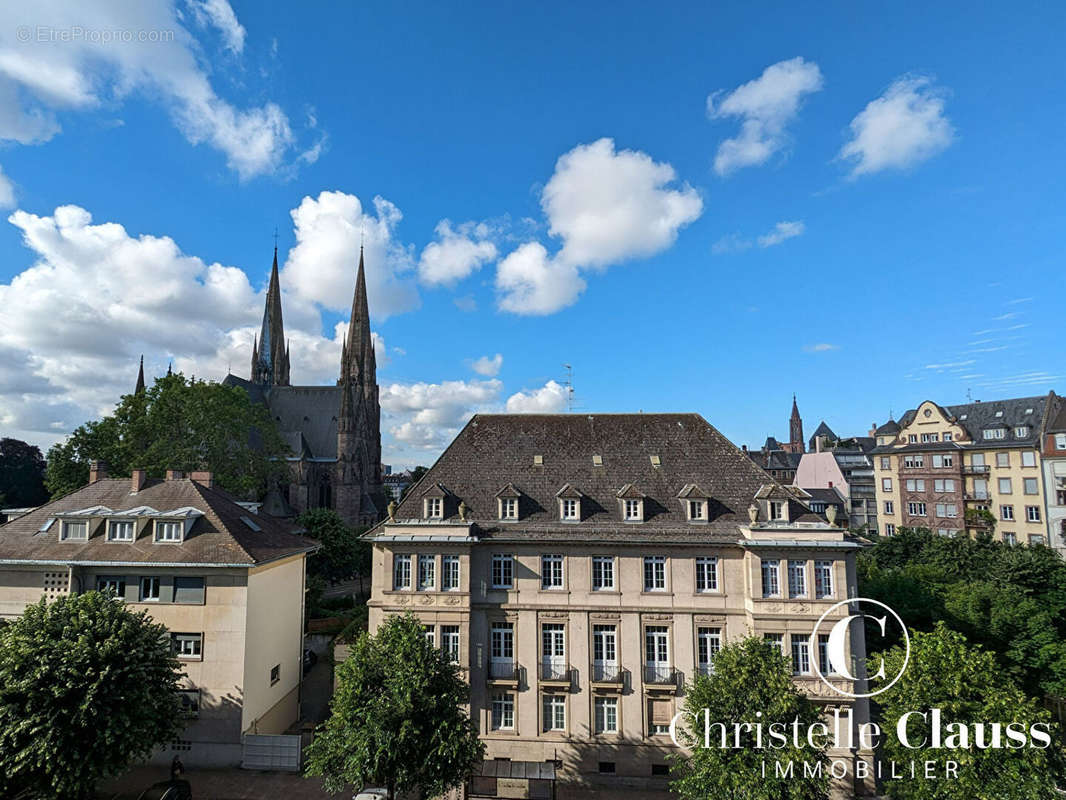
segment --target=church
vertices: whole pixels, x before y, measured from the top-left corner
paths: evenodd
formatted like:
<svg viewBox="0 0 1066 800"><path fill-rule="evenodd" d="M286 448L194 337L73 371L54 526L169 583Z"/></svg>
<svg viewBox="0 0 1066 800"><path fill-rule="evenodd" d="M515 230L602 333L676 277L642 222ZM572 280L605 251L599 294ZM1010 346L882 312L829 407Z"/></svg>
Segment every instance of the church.
<svg viewBox="0 0 1066 800"><path fill-rule="evenodd" d="M289 481L268 493L262 511L273 516L293 516L314 508L332 508L351 526L373 525L383 517L386 505L382 479L379 392L376 377L376 360L371 335L363 255L361 248L349 327L342 352L338 381L333 386L295 386L290 383L290 354L284 331L277 254L275 249L260 335L254 340L249 380L230 374L223 380L224 385L244 387L253 401L265 404L289 450Z"/></svg>

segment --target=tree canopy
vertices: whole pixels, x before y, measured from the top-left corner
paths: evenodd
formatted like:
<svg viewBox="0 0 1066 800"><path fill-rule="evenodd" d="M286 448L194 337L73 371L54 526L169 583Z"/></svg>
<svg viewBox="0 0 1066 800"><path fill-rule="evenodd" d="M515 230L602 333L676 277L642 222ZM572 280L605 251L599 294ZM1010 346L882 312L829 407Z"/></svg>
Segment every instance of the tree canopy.
<svg viewBox="0 0 1066 800"><path fill-rule="evenodd" d="M252 402L244 389L188 378L179 373L160 377L147 391L123 396L113 414L78 427L69 438L48 450L46 484L53 498L70 492L86 484L91 460L106 461L111 475L128 475L132 469L146 469L151 477L162 477L166 470L211 470L218 485L240 496L250 496L263 491L271 480L283 474L284 462L277 460L288 451L264 406Z"/></svg>
<svg viewBox="0 0 1066 800"><path fill-rule="evenodd" d="M309 557L308 566L309 573L333 582L344 580L355 575L369 575L371 558L371 544L359 536L366 528L356 529L350 528L334 510L323 508L317 508L305 512L297 518L297 523L306 529L307 535L319 541L323 547Z"/></svg>
<svg viewBox="0 0 1066 800"><path fill-rule="evenodd" d="M435 797L463 783L483 757L485 751L468 712L469 688L456 665L426 639L422 624L410 613L388 618L373 635L365 632L353 644L350 657L339 666L330 717L318 731L307 753L307 774L323 777L328 792L342 791L346 785L387 787L391 799L409 791L423 798Z"/></svg>
<svg viewBox="0 0 1066 800"><path fill-rule="evenodd" d="M883 758L902 763L932 761L940 764L950 759L958 764L957 777L940 780L895 780L885 782L890 796L904 800L1044 800L1055 795L1055 782L1064 776L1061 734L1052 722L1050 713L1043 709L1004 674L993 654L967 644L965 637L938 621L930 633L916 632L911 637L911 659L897 684L878 697L883 731ZM1010 749L1005 727L1013 722L1028 735L1033 723L1043 723L1051 741L1050 748L1030 747ZM943 744L963 744L947 737L962 734L950 725L963 722L967 727L967 747L934 747L932 709L940 709ZM886 674L897 675L903 666L904 650L897 645L885 655ZM992 722L1001 724L1000 748L977 747L977 724L983 726L982 737L987 744L995 740ZM896 736L897 724L906 713L913 712L904 720L909 748Z"/></svg>
<svg viewBox="0 0 1066 800"><path fill-rule="evenodd" d="M791 665L778 646L755 635L726 644L715 656L711 675L697 677L690 685L684 706L685 717L678 722L678 740L692 750L691 754L674 757L672 789L684 800L823 800L828 797L829 775L826 748L795 747L791 742L779 749L756 749L750 736L743 739L744 747L717 747L719 727L708 746L704 748L704 722L724 724L731 740L734 724L762 722L764 729L777 722L788 730L796 719L803 730L821 719L818 710L796 687L792 679ZM776 774L776 764L786 770L791 761L790 778ZM811 774L804 774L803 762L811 766ZM814 768L817 763L823 769L817 774Z"/></svg>
<svg viewBox="0 0 1066 800"><path fill-rule="evenodd" d="M21 617L0 628L0 797L12 797L21 792L33 798L83 798L91 795L97 779L120 773L132 763L149 757L156 745L173 740L183 727L177 694L181 666L170 650L170 636L162 625L153 623L146 612L132 612L111 595L93 591L29 606Z"/></svg>
<svg viewBox="0 0 1066 800"><path fill-rule="evenodd" d="M38 447L13 438L1 438L0 443L0 503L12 507L24 507L40 505L48 499L48 492L44 484L45 461Z"/></svg>

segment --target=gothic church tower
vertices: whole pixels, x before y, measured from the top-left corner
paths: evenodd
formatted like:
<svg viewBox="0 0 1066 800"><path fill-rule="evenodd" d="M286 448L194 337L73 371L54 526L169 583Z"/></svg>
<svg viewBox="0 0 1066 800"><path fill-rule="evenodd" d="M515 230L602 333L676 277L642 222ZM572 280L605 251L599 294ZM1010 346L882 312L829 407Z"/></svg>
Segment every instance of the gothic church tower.
<svg viewBox="0 0 1066 800"><path fill-rule="evenodd" d="M260 335L253 345L251 368L251 383L262 386L288 386L290 382L289 353L284 334L277 256L277 248L275 245L273 262Z"/></svg>

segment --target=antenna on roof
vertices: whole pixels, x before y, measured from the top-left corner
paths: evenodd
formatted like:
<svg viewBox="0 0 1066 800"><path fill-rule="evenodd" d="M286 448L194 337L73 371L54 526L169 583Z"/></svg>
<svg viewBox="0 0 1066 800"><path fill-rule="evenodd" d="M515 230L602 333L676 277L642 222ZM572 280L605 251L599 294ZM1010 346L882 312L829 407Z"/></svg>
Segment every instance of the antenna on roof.
<svg viewBox="0 0 1066 800"><path fill-rule="evenodd" d="M572 377L572 366L568 363L563 365L567 371L567 375L563 382L563 386L566 388L567 408L567 412L570 413L573 408L574 391Z"/></svg>

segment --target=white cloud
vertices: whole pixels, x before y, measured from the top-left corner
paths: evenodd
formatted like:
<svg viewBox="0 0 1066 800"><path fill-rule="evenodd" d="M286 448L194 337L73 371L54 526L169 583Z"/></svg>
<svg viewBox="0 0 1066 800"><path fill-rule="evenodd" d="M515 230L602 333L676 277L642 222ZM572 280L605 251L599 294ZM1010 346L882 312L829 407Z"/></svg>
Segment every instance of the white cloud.
<svg viewBox="0 0 1066 800"><path fill-rule="evenodd" d="M494 357L483 356L477 359L470 364L472 370L481 375L488 377L494 377L498 375L502 367L503 362L503 358L502 354L498 353Z"/></svg>
<svg viewBox="0 0 1066 800"><path fill-rule="evenodd" d="M369 303L372 315L378 320L420 306L418 291L408 275L414 268L410 247L396 240L395 229L403 215L396 206L381 197L374 197L374 214L366 213L358 196L336 191L323 191L315 198L308 196L291 212L297 243L288 256L282 272L282 285L295 297L341 313L350 311L358 264L360 243L363 242Z"/></svg>
<svg viewBox="0 0 1066 800"><path fill-rule="evenodd" d="M564 411L567 406L568 391L566 387L550 379L543 387L533 390L517 392L509 397L506 403L506 409L508 413L558 413Z"/></svg>
<svg viewBox="0 0 1066 800"><path fill-rule="evenodd" d="M741 130L737 137L724 140L719 146L714 163L715 171L720 175L725 176L741 168L763 164L775 153L784 148L788 142L787 126L798 113L803 98L808 94L819 91L824 83L818 64L797 57L768 66L760 77L744 84L722 97L721 91L711 94L707 99L707 114L713 118L737 117L741 118Z"/></svg>
<svg viewBox="0 0 1066 800"><path fill-rule="evenodd" d="M485 223L468 222L454 229L450 220L444 219L436 227L437 240L426 246L422 252L418 267L419 278L426 285L452 285L467 277L486 263L497 257L496 245L486 239L492 231Z"/></svg>
<svg viewBox="0 0 1066 800"><path fill-rule="evenodd" d="M3 173L2 167L0 167L0 208L12 208L15 204L15 196L14 185L10 179Z"/></svg>
<svg viewBox="0 0 1066 800"><path fill-rule="evenodd" d="M445 381L438 383L389 384L381 387L380 398L383 416L382 426L395 441L386 449L386 458L406 464L424 463L429 458L434 458L453 438L475 412L497 409L503 385L498 379L468 381Z"/></svg>
<svg viewBox="0 0 1066 800"><path fill-rule="evenodd" d="M243 26L239 22L232 8L227 0L189 0L189 4L201 25L213 25L223 36L227 49L238 55L243 51L246 32Z"/></svg>
<svg viewBox="0 0 1066 800"><path fill-rule="evenodd" d="M722 237L713 244L711 250L712 254L716 255L720 255L729 253L742 252L749 249L753 246L753 242L749 239L745 239L738 233L735 232Z"/></svg>
<svg viewBox="0 0 1066 800"><path fill-rule="evenodd" d="M805 345L803 348L804 352L811 353L818 353L831 351L839 349L839 345L828 343L819 343L811 345Z"/></svg>
<svg viewBox="0 0 1066 800"><path fill-rule="evenodd" d="M760 248L766 248L780 244L789 239L802 235L805 231L805 224L801 221L783 221L777 223L772 231L762 236L758 237L757 243Z"/></svg>
<svg viewBox="0 0 1066 800"><path fill-rule="evenodd" d="M853 163L850 178L889 169L904 169L928 159L941 152L953 142L955 131L945 113L945 93L932 86L930 79L922 77L904 77L897 80L879 97L869 103L850 123L851 138L840 151L839 158Z"/></svg>
<svg viewBox="0 0 1066 800"><path fill-rule="evenodd" d="M0 139L27 144L45 142L60 131L59 113L113 107L135 92L161 102L187 140L193 144L206 143L223 153L229 166L242 180L279 170L296 142L286 114L272 101L242 109L219 97L199 59L202 47L182 23L173 3L162 0L107 4L57 0L50 3L0 3ZM194 16L208 17L223 32L230 49L243 47L243 30L225 0L193 1ZM40 39L39 31L69 32L77 29L94 34L59 43ZM30 41L19 41L19 32L30 32Z"/></svg>
<svg viewBox="0 0 1066 800"><path fill-rule="evenodd" d="M469 295L453 298L453 302L457 309L465 313L470 313L477 310L477 301L473 296Z"/></svg>
<svg viewBox="0 0 1066 800"><path fill-rule="evenodd" d="M496 287L500 291L499 308L518 314L550 314L573 303L586 286L579 270L600 269L631 259L651 256L674 245L680 229L701 216L703 204L698 192L687 184L678 182L676 172L670 164L656 162L645 153L628 150L616 151L613 140L606 137L590 144L580 145L559 158L552 176L541 193L541 205L548 222L549 234L561 240L561 249L552 256L540 242L526 242L501 261L497 269Z"/></svg>

